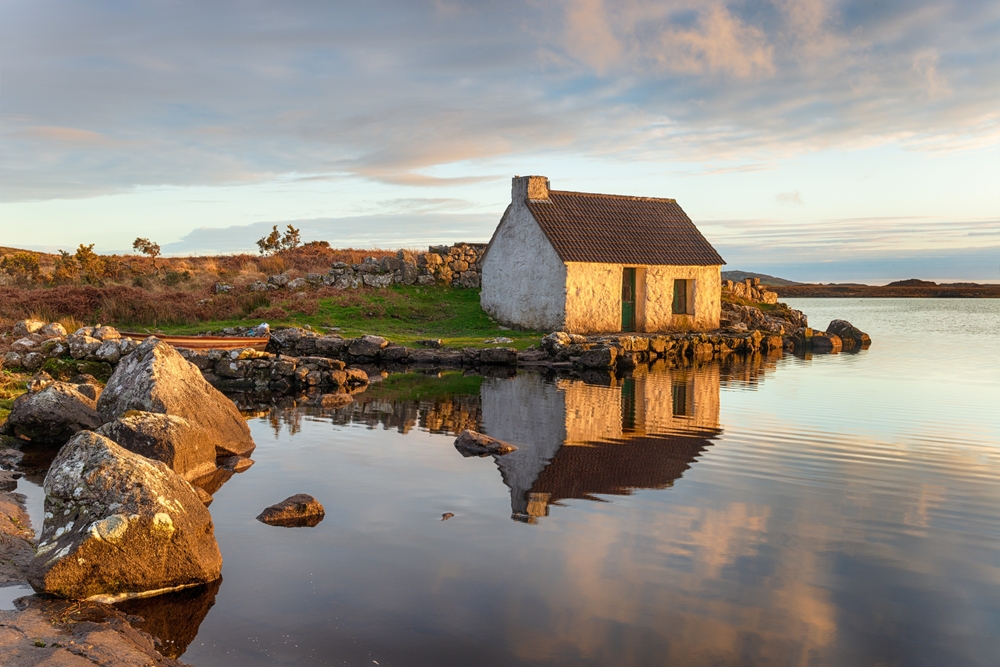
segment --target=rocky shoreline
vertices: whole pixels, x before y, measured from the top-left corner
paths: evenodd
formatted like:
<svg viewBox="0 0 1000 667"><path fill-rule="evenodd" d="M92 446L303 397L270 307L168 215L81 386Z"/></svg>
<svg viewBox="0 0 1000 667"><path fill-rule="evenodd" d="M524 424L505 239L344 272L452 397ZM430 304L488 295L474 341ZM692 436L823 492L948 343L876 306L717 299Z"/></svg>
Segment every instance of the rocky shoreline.
<svg viewBox="0 0 1000 667"><path fill-rule="evenodd" d="M0 586L27 583L45 595L20 598L16 611L0 611L0 649L10 665L73 664L76 659L104 665L181 665L158 652L155 639L130 625L130 616L107 604L193 587L218 586L222 563L208 508L214 493L234 474L250 468L254 444L236 404L218 390L329 407L350 406L354 395L389 372L458 368L481 375L512 375L520 368L577 376L596 383L612 382L614 375L638 372L647 365L687 366L744 359L865 349L871 338L845 321L835 320L823 332L810 329L804 314L777 303L776 297L751 280L728 285L722 330L700 333L614 334L585 336L553 331L531 349L518 351L501 338L486 342L492 347L453 349L432 340L410 348L370 334L353 339L296 328L274 330L267 350L177 350L153 337L139 344L110 327L84 327L70 334L57 324L26 320L16 325L17 339L3 361L36 372L0 430L0 463L15 470L0 473ZM21 455L19 441L49 443L62 448L44 472L45 517L36 541L21 495L13 492ZM276 526L309 527L323 519L323 507L312 497L297 494L257 517ZM500 455L512 447L477 433L464 433L455 444L464 455Z"/></svg>

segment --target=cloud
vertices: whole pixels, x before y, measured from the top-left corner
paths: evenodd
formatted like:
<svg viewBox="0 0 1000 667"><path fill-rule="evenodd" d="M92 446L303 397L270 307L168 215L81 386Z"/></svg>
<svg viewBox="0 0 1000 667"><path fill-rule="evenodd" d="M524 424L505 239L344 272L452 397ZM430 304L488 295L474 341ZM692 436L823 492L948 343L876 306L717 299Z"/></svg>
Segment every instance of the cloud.
<svg viewBox="0 0 1000 667"><path fill-rule="evenodd" d="M378 12L357 3L287 2L278 7L223 0L176 8L154 3L131 9L69 1L56 12L44 1L7 6L0 32L8 57L4 63L0 197L4 202L94 196L148 186L220 185L270 182L294 174L329 180L357 177L406 188L471 185L507 164L546 158L767 163L800 152L895 143L917 150L954 150L987 145L1000 135L1000 115L995 106L1000 48L988 27L1000 20L996 3L889 2L871 6L839 0L703 1L687 0L516 0L501 4L465 0L425 3L385 0Z"/></svg>
<svg viewBox="0 0 1000 667"><path fill-rule="evenodd" d="M795 191L793 192L778 193L775 198L776 202L780 204L793 204L802 205L802 200L799 191Z"/></svg>
<svg viewBox="0 0 1000 667"><path fill-rule="evenodd" d="M913 69L925 82L927 96L934 99L948 96L953 92L945 77L939 72L938 67L940 57L934 49L928 49L917 52L913 62Z"/></svg>

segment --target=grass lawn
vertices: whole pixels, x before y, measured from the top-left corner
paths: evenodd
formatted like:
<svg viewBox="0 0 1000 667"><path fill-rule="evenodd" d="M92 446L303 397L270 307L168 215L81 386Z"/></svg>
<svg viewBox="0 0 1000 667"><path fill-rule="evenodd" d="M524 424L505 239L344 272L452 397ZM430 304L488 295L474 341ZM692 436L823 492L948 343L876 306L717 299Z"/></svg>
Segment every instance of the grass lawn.
<svg viewBox="0 0 1000 667"><path fill-rule="evenodd" d="M311 314L293 313L286 319L268 321L272 327L311 325L315 331L326 332L335 327L340 329L333 332L347 338L376 333L400 344L413 344L416 340L440 338L445 345L453 347L490 347L483 341L500 336L514 339L508 345L522 350L536 343L546 332L505 330L489 319L479 306L479 290L434 286L395 286L390 288L349 290L335 296L320 299L315 312ZM162 333L189 334L209 330L216 331L228 327L258 325L260 320L236 319L200 323L196 325L162 326Z"/></svg>

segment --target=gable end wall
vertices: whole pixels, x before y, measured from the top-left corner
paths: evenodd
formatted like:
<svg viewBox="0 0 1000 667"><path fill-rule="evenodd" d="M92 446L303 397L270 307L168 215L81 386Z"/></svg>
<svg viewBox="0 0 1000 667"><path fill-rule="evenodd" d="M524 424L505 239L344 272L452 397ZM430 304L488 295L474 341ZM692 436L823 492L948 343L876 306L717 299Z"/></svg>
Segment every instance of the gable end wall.
<svg viewBox="0 0 1000 667"><path fill-rule="evenodd" d="M481 306L489 315L502 324L522 328L549 331L563 330L565 319L566 267L524 203L512 203L501 220L482 265L482 277Z"/></svg>

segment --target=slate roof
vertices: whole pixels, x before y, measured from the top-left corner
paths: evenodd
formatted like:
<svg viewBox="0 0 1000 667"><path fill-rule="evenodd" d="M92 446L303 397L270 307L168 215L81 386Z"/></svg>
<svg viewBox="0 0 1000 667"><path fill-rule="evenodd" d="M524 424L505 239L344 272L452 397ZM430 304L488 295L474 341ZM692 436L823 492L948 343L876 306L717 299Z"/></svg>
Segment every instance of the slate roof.
<svg viewBox="0 0 1000 667"><path fill-rule="evenodd" d="M548 200L527 200L526 204L563 261L647 265L721 265L726 263L673 199L596 194L550 190Z"/></svg>

